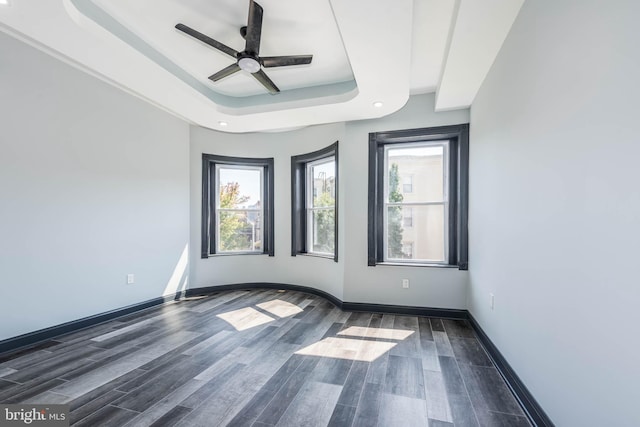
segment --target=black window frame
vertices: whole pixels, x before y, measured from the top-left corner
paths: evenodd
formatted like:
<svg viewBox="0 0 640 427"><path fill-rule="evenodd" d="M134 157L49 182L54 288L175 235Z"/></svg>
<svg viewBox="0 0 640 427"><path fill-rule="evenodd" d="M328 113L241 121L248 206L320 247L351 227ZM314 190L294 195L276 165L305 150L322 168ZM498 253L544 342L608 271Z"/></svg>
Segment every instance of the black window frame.
<svg viewBox="0 0 640 427"><path fill-rule="evenodd" d="M468 197L469 155L469 124L445 126L369 133L368 217L368 266L389 265L439 267L456 267L461 270L468 270ZM448 264L434 263L413 263L398 261L384 262L384 226L383 222L384 194L384 150L386 146L396 144L417 143L441 140L449 140L449 163L448 167L450 200L449 209L449 224L456 224L449 227L448 240Z"/></svg>
<svg viewBox="0 0 640 427"><path fill-rule="evenodd" d="M202 187L201 258L205 259L214 256L247 255L263 255L274 256L274 158L251 158L223 156L203 153L202 158ZM262 167L264 180L262 197L264 201L263 228L263 252L248 252L216 253L216 198L211 191L217 188L216 181L216 165Z"/></svg>
<svg viewBox="0 0 640 427"><path fill-rule="evenodd" d="M339 169L338 140L336 142L325 148L309 153L293 156L291 158L291 219L292 223L291 236L291 256L303 255L307 255L331 259L338 263L338 228ZM306 170L309 163L334 156L335 162L335 211L334 252L333 256L324 256L324 255L307 251L307 215L306 211L307 189L308 187Z"/></svg>

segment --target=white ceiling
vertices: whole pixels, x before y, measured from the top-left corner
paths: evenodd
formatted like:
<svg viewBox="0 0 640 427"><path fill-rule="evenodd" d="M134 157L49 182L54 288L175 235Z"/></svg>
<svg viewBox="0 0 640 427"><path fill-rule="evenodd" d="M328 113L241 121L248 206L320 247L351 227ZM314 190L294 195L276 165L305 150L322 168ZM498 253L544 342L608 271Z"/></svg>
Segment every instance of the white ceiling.
<svg viewBox="0 0 640 427"><path fill-rule="evenodd" d="M8 6L0 6L0 29L59 58L197 125L229 132L266 131L340 121L376 118L396 111L405 104L410 94L437 92L436 111L469 107L500 48L524 0L257 0L264 10L261 56L314 54L311 65L264 69L282 92L272 96L249 74L242 71L215 83L208 80L208 76L234 62L232 58L176 30L174 24L183 23L239 51L245 47L238 28L246 24L249 0L11 0ZM383 107L372 106L379 100Z"/></svg>

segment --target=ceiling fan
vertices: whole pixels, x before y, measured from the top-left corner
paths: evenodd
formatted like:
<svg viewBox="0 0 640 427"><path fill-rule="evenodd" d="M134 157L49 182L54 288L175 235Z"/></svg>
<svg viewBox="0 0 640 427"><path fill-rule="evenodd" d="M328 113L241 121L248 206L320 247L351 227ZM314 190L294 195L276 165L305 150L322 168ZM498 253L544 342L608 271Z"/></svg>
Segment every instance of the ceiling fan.
<svg viewBox="0 0 640 427"><path fill-rule="evenodd" d="M261 68L267 68L298 65L311 64L313 55L259 57L262 26L263 8L254 1L250 0L247 26L240 27L240 32L246 42L244 51L239 52L181 23L176 24L175 28L228 55L234 58L237 62L209 76L209 80L216 82L241 70L249 72L273 95L281 91Z"/></svg>

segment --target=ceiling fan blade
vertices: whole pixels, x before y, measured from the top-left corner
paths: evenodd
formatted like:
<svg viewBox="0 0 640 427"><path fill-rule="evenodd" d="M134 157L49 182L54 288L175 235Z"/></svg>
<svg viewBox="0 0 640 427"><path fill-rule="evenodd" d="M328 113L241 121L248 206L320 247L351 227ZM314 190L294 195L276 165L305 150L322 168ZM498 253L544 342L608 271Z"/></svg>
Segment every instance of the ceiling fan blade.
<svg viewBox="0 0 640 427"><path fill-rule="evenodd" d="M238 53L237 51L197 31L183 24L178 23L175 28L195 38L208 45L213 47L218 50L231 56L235 59Z"/></svg>
<svg viewBox="0 0 640 427"><path fill-rule="evenodd" d="M263 12L263 8L253 0L250 0L248 20L245 39L246 39L245 51L258 55L259 54L262 26Z"/></svg>
<svg viewBox="0 0 640 427"><path fill-rule="evenodd" d="M272 94L274 94L280 92L279 88L272 82L263 70L259 70L258 72L251 74Z"/></svg>
<svg viewBox="0 0 640 427"><path fill-rule="evenodd" d="M261 57L262 64L265 68L287 66L300 65L311 64L313 56L311 55L298 55L296 56L285 56L265 57Z"/></svg>
<svg viewBox="0 0 640 427"><path fill-rule="evenodd" d="M209 79L215 82L220 80L237 72L241 70L237 63L234 63L227 67L210 76L209 75Z"/></svg>

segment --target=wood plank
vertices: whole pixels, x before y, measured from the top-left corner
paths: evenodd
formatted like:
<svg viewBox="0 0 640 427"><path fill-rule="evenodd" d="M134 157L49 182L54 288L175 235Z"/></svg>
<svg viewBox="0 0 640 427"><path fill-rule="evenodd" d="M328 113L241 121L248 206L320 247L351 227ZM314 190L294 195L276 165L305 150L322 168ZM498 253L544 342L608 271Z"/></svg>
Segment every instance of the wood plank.
<svg viewBox="0 0 640 427"><path fill-rule="evenodd" d="M159 420L176 407L179 406L185 407L179 404L207 383L203 381L190 380L157 402L152 406L148 408L142 413L138 415L127 423L125 427L146 427L154 423Z"/></svg>
<svg viewBox="0 0 640 427"><path fill-rule="evenodd" d="M454 355L449 339L445 332L435 331L434 329L433 333L434 341L436 345L437 354L440 356L453 357Z"/></svg>
<svg viewBox="0 0 640 427"><path fill-rule="evenodd" d="M426 406L426 402L421 399L412 398L384 393L380 401L380 409L378 425L388 427L422 427L428 424Z"/></svg>
<svg viewBox="0 0 640 427"><path fill-rule="evenodd" d="M98 411L124 395L124 392L112 390L81 406L71 411L69 415L69 420L70 424L74 424Z"/></svg>
<svg viewBox="0 0 640 427"><path fill-rule="evenodd" d="M156 402L165 397L192 379L202 371L203 367L199 365L190 363L192 361L185 361L184 363L177 365L172 369L164 371L162 375L154 377L148 381L142 386L135 389L114 403L118 407L138 412L143 412L155 404Z"/></svg>
<svg viewBox="0 0 640 427"><path fill-rule="evenodd" d="M337 404L334 410L330 419L327 427L350 427L352 424L355 416L356 408L355 406L349 406L345 405Z"/></svg>
<svg viewBox="0 0 640 427"><path fill-rule="evenodd" d="M353 422L353 427L369 427L378 425L378 419L380 406L380 402L382 395L382 384L365 383L361 397L357 407Z"/></svg>
<svg viewBox="0 0 640 427"><path fill-rule="evenodd" d="M229 423L264 384L268 377L255 373L244 370L235 375L232 380L211 395L205 400L180 422L176 425L185 427L200 426L224 426Z"/></svg>
<svg viewBox="0 0 640 427"><path fill-rule="evenodd" d="M414 316L395 316L395 320L393 330L402 331L410 335L405 338L397 341L395 346L390 350L390 355L394 355L417 358L421 356L418 318Z"/></svg>
<svg viewBox="0 0 640 427"><path fill-rule="evenodd" d="M532 427L526 417L509 414L506 414L497 412L480 410L481 411L477 411L478 418L481 426L494 427Z"/></svg>
<svg viewBox="0 0 640 427"><path fill-rule="evenodd" d="M259 416L256 421L274 425L276 425L290 404L308 379L308 376L313 370L319 361L320 357L309 356L305 356L300 365L283 386L275 393L273 398L264 410Z"/></svg>
<svg viewBox="0 0 640 427"><path fill-rule="evenodd" d="M360 398L369 367L369 363L360 361L354 361L344 383L343 389L337 404L345 406L351 406L356 407Z"/></svg>
<svg viewBox="0 0 640 427"><path fill-rule="evenodd" d="M0 368L0 378L2 378L10 375L17 372L19 370L8 367L3 367L5 368Z"/></svg>
<svg viewBox="0 0 640 427"><path fill-rule="evenodd" d="M312 381L307 381L282 416L277 424L277 427L297 427L301 426L318 427L323 427L327 425L333 413L337 401L342 390L342 386Z"/></svg>
<svg viewBox="0 0 640 427"><path fill-rule="evenodd" d="M486 410L522 416L524 416L524 413L496 369L492 367L475 366L464 364L460 364L460 370L470 396L473 405L476 410Z"/></svg>
<svg viewBox="0 0 640 427"><path fill-rule="evenodd" d="M424 370L426 391L427 413L429 418L446 422L450 422L453 420L443 377L441 372L439 372Z"/></svg>
<svg viewBox="0 0 640 427"><path fill-rule="evenodd" d="M218 307L224 304L238 299L248 294L248 291L233 291L223 294L219 294L211 298L207 298L201 301L201 303L194 305L187 310L198 313L203 313Z"/></svg>
<svg viewBox="0 0 640 427"><path fill-rule="evenodd" d="M329 357L322 357L320 361L319 361L311 375L311 380L323 383L338 385L344 385L354 360Z"/></svg>
<svg viewBox="0 0 640 427"><path fill-rule="evenodd" d="M462 378L456 360L451 357L441 357L439 359L446 390L448 403L450 408L453 422L456 426L474 427L479 425L476 415L470 400L469 395Z"/></svg>
<svg viewBox="0 0 640 427"><path fill-rule="evenodd" d="M388 364L387 373L384 390L387 393L402 396L425 400L425 391L423 371L421 359L401 356L390 355Z"/></svg>
<svg viewBox="0 0 640 427"><path fill-rule="evenodd" d="M431 427L455 427L453 423L429 418L428 421L428 426Z"/></svg>
<svg viewBox="0 0 640 427"><path fill-rule="evenodd" d="M59 379L53 379L43 382L32 382L19 385L16 387L8 389L0 394L0 402L7 404L16 404L33 398L44 392L55 389L59 385L64 383L64 381Z"/></svg>
<svg viewBox="0 0 640 427"><path fill-rule="evenodd" d="M106 365L99 370L91 371L77 378L59 386L52 390L57 393L65 395L71 398L76 398L129 372L162 355L199 335L198 333L184 331L172 335L146 348L137 351L123 358Z"/></svg>
<svg viewBox="0 0 640 427"><path fill-rule="evenodd" d="M458 362L458 363L489 367L493 366L491 360L476 338L462 338L450 337L449 339L453 353Z"/></svg>
<svg viewBox="0 0 640 427"><path fill-rule="evenodd" d="M221 369L213 376L208 380L204 386L200 387L193 393L180 402L180 405L190 408L196 408L205 400L215 393L220 391L226 384L235 379L239 374L241 376L243 369L247 366L232 362L223 369ZM201 381L197 376L195 379Z"/></svg>
<svg viewBox="0 0 640 427"><path fill-rule="evenodd" d="M431 323L429 318L423 317L418 317L419 331L420 341L433 341L433 336L431 328Z"/></svg>
<svg viewBox="0 0 640 427"><path fill-rule="evenodd" d="M136 412L131 411L115 407L110 405L101 408L96 412L73 425L79 427L112 426L119 426L124 424L129 420L136 416Z"/></svg>
<svg viewBox="0 0 640 427"><path fill-rule="evenodd" d="M442 319L433 318L429 318L430 321L432 332L446 332L444 328L444 325Z"/></svg>
<svg viewBox="0 0 640 427"><path fill-rule="evenodd" d="M150 427L163 427L167 426L174 425L185 417L191 412L191 408L186 408L181 406L177 406L168 412L151 425L150 423Z"/></svg>
<svg viewBox="0 0 640 427"><path fill-rule="evenodd" d="M461 319L443 319L442 322L445 330L450 338L452 337L465 338L476 338L475 332L473 330L470 324L467 320Z"/></svg>

